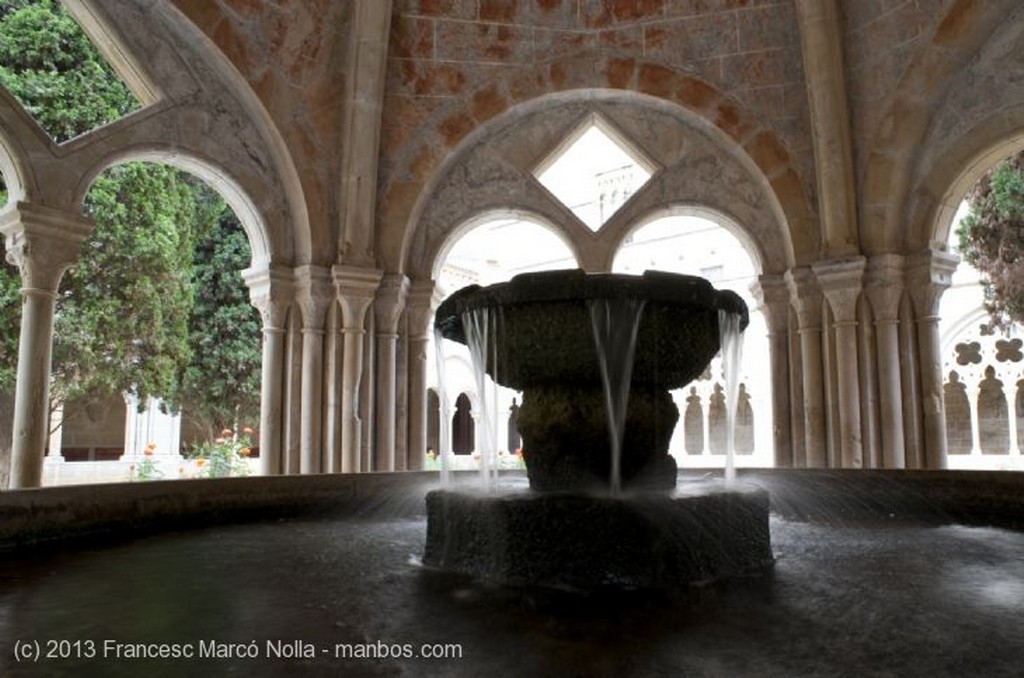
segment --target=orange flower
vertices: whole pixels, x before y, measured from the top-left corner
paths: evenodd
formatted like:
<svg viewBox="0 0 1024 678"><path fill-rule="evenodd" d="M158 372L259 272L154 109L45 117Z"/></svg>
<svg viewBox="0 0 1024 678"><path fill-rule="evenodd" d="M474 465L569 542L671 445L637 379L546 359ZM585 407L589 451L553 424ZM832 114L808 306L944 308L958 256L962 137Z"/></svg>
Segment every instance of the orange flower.
<svg viewBox="0 0 1024 678"><path fill-rule="evenodd" d="M144 451L144 455L147 456L151 456L155 453L154 452L153 448L147 447Z"/></svg>
<svg viewBox="0 0 1024 678"><path fill-rule="evenodd" d="M183 475L185 472L185 470L183 466L182 466L178 468L179 475Z"/></svg>
<svg viewBox="0 0 1024 678"><path fill-rule="evenodd" d="M197 468L201 468L205 465L206 461L204 458L201 458L197 459L196 464Z"/></svg>
<svg viewBox="0 0 1024 678"><path fill-rule="evenodd" d="M251 435L253 433L253 429L250 427L243 427L242 432L247 435Z"/></svg>
<svg viewBox="0 0 1024 678"><path fill-rule="evenodd" d="M241 448L238 453L240 456L245 457L249 456L251 454L251 450L248 448Z"/></svg>
<svg viewBox="0 0 1024 678"><path fill-rule="evenodd" d="M230 429L226 429L226 428L221 431L221 436L227 437L233 434L233 431Z"/></svg>
<svg viewBox="0 0 1024 678"><path fill-rule="evenodd" d="M226 441L226 439L222 437L217 437L214 442L217 444L224 444Z"/></svg>

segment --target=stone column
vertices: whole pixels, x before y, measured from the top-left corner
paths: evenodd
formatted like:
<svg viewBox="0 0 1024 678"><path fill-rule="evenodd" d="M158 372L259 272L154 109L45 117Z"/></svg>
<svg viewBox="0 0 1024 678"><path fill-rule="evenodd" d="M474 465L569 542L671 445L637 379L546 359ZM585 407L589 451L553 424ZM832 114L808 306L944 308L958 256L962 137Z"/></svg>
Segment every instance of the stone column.
<svg viewBox="0 0 1024 678"><path fill-rule="evenodd" d="M17 201L0 212L0 231L5 236L8 260L17 265L21 275L22 312L14 409L10 488L40 487L48 433L49 395L55 307L59 283L65 270L76 261L82 243L92 228L91 222L77 214Z"/></svg>
<svg viewBox="0 0 1024 678"><path fill-rule="evenodd" d="M789 390L789 292L784 277L777 275L762 275L751 288L767 320L771 366L772 409L773 413L772 430L772 440L775 464L780 467L792 467L796 465L794 457L790 424Z"/></svg>
<svg viewBox="0 0 1024 678"><path fill-rule="evenodd" d="M423 470L427 445L427 381L428 351L430 346L433 315L436 304L434 282L430 280L413 282L410 286L406 306L408 341L408 392L409 396L407 461L407 469L412 470Z"/></svg>
<svg viewBox="0 0 1024 678"><path fill-rule="evenodd" d="M261 314L263 338L261 376L260 428L259 438L260 456L259 466L261 475L278 475L284 473L283 452L284 431L282 410L285 367L285 329L288 310L294 298L294 283L292 271L274 266L268 266L261 268L251 268L243 272L243 277L250 290L251 301Z"/></svg>
<svg viewBox="0 0 1024 678"><path fill-rule="evenodd" d="M323 429L324 355L325 321L328 308L333 299L332 280L327 268L306 265L296 269L297 301L302 314L302 345L300 439L300 474L314 474L322 472L324 467L323 460L322 435Z"/></svg>
<svg viewBox="0 0 1024 678"><path fill-rule="evenodd" d="M861 257L852 257L847 259L815 263L813 269L835 318L837 383L839 419L840 451L842 466L846 468L863 468L863 456L860 387L858 365L857 302L861 291L865 259Z"/></svg>
<svg viewBox="0 0 1024 678"><path fill-rule="evenodd" d="M902 407L902 393L899 336L899 307L904 292L903 281L904 257L897 255L888 254L874 256L868 260L865 275L865 291L874 313L878 375L878 384L882 450L882 468L901 469L906 467L904 427Z"/></svg>
<svg viewBox="0 0 1024 678"><path fill-rule="evenodd" d="M790 293L792 306L796 309L800 341L806 465L813 468L822 468L828 466L825 419L825 397L823 377L822 346L822 294L812 271L805 267L788 270L785 277Z"/></svg>
<svg viewBox="0 0 1024 678"><path fill-rule="evenodd" d="M948 253L935 250L926 250L907 257L906 278L918 325L918 345L920 361L920 396L926 468L937 469L945 468L947 464L946 422L944 409L942 363L938 309L942 294L950 286L952 275L960 258Z"/></svg>
<svg viewBox="0 0 1024 678"><path fill-rule="evenodd" d="M383 274L380 270L344 265L334 265L332 272L337 297L342 313L343 356L341 402L342 415L341 468L343 472L356 472L370 470L361 467L361 423L359 415L359 398L363 369L363 362L366 312L373 300Z"/></svg>
<svg viewBox="0 0 1024 678"><path fill-rule="evenodd" d="M1009 437L1008 454L1012 456L1019 456L1020 452L1017 429L1016 386L1015 382L1008 375L1002 379L1003 383L1003 392L1007 407L1009 430Z"/></svg>
<svg viewBox="0 0 1024 678"><path fill-rule="evenodd" d="M375 297L374 310L376 321L376 406L375 410L376 428L373 471L396 471L395 443L396 437L396 363L399 320L403 311L409 286L409 279L399 273L384 275Z"/></svg>

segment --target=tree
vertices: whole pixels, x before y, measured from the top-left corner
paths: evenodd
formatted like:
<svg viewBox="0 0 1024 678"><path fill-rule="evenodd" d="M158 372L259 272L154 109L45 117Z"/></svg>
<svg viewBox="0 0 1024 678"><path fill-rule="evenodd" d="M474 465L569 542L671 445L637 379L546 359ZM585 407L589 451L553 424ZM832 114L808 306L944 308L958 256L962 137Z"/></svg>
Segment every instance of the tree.
<svg viewBox="0 0 1024 678"><path fill-rule="evenodd" d="M993 168L983 176L967 196L971 210L958 229L959 249L966 261L978 269L984 277L986 308L990 315L990 325L1005 330L1014 323L1024 323L1024 150Z"/></svg>
<svg viewBox="0 0 1024 678"><path fill-rule="evenodd" d="M131 162L111 169L96 179L87 196L86 210L96 224L84 244L77 264L63 278L58 298L55 329L52 398L58 403L86 396L107 396L130 392L144 402L149 396L174 400L181 370L189 362L188 321L192 306L191 271L195 234L204 227L197 223L197 210L190 182L179 172L169 167Z"/></svg>
<svg viewBox="0 0 1024 678"><path fill-rule="evenodd" d="M239 271L248 265L251 259L250 243L235 216L211 190L205 188L203 202L213 203L219 200L220 216L197 242L194 250L192 288L194 305L189 324L189 337L192 359L184 372L179 400L183 403L185 414L213 436L222 429L235 427L240 422L253 422L259 417L262 355L260 347L261 321L258 313L249 301L248 292Z"/></svg>
<svg viewBox="0 0 1024 678"><path fill-rule="evenodd" d="M0 83L23 104L26 110L46 132L59 143L119 118L140 106L137 100L102 58L71 16L52 0L0 0Z"/></svg>

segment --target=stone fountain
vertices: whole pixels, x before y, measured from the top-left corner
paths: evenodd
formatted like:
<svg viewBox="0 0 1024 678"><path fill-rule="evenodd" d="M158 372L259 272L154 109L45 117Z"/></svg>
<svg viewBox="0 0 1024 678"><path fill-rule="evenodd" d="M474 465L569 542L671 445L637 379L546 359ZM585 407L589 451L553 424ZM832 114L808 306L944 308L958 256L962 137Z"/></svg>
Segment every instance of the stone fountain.
<svg viewBox="0 0 1024 678"><path fill-rule="evenodd" d="M734 292L716 290L703 278L650 271L641 276L563 271L523 274L504 284L465 287L448 298L436 311L435 326L446 339L476 346L487 374L497 383L523 392L518 421L530 492L488 493L442 489L427 494L427 539L423 562L431 566L505 584L589 588L608 585L643 588L673 588L761 569L771 563L767 493L759 488L711 481L676 488L677 468L667 449L680 414L668 391L684 386L703 372L720 347L720 313L740 318L740 327L747 326L747 306Z"/></svg>

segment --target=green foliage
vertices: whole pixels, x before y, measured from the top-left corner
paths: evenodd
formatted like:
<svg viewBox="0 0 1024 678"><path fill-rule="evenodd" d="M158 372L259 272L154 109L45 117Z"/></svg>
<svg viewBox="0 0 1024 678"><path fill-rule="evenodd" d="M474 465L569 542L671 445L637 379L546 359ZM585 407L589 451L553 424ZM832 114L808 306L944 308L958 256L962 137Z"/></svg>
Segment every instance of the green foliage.
<svg viewBox="0 0 1024 678"><path fill-rule="evenodd" d="M139 103L98 52L79 26L61 6L52 0L0 0L0 82L55 141L62 142L113 121L138 108Z"/></svg>
<svg viewBox="0 0 1024 678"><path fill-rule="evenodd" d="M998 165L985 174L968 196L971 211L958 228L959 249L965 260L980 271L985 281L986 307L991 317L990 324L1005 329L1014 323L1024 323L1024 151Z"/></svg>
<svg viewBox="0 0 1024 678"><path fill-rule="evenodd" d="M58 304L55 332L53 397L61 401L87 395L104 396L120 393L135 393L143 402L150 396L174 399L180 370L189 361L188 320L192 308L191 259L196 229L196 207L190 182L177 170L152 164L132 163L112 168L98 178L87 196L87 211L96 225L84 244L77 265L63 277Z"/></svg>
<svg viewBox="0 0 1024 678"><path fill-rule="evenodd" d="M196 245L194 252L192 289L195 304L189 323L190 346L193 357L184 374L180 398L187 406L184 412L209 431L230 428L239 420L252 421L259 418L261 347L261 319L249 300L248 291L239 272L251 262L251 252L247 238L232 212L221 203L221 215ZM213 202L208 195L205 202Z"/></svg>
<svg viewBox="0 0 1024 678"><path fill-rule="evenodd" d="M19 272L15 267L5 262L0 264L0 393L11 391L15 384L21 313L21 298L20 293L21 281Z"/></svg>

